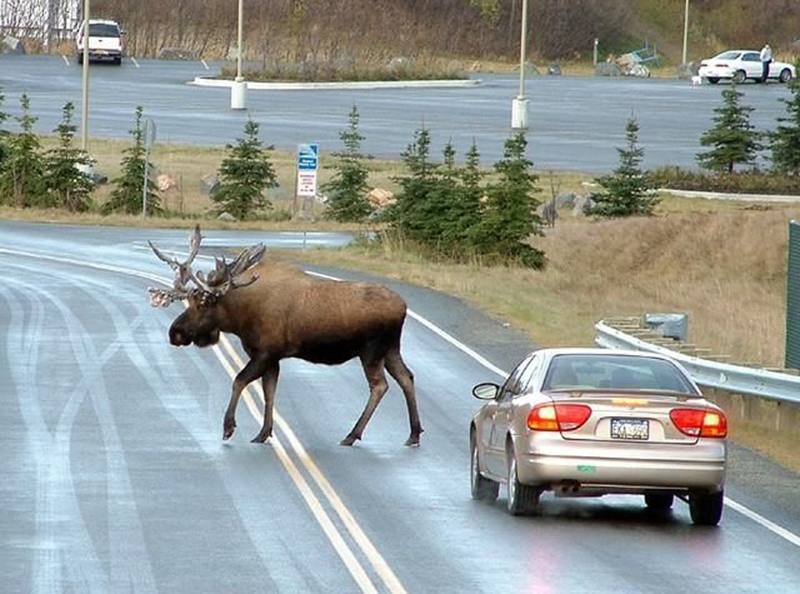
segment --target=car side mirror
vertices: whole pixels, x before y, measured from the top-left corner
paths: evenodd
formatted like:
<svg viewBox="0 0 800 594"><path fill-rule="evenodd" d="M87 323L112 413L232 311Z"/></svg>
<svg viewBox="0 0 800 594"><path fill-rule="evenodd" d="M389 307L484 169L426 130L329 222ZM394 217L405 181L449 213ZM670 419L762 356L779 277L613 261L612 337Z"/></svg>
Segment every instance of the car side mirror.
<svg viewBox="0 0 800 594"><path fill-rule="evenodd" d="M499 385L489 382L481 383L475 386L472 391L474 397L480 400L494 400L499 393L500 387Z"/></svg>

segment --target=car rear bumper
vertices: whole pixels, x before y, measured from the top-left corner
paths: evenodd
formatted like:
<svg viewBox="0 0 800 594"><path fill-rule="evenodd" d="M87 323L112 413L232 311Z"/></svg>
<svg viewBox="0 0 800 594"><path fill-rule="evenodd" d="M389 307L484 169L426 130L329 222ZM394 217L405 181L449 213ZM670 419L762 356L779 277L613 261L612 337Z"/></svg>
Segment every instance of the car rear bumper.
<svg viewBox="0 0 800 594"><path fill-rule="evenodd" d="M522 483L531 485L552 486L567 482L579 483L583 487L606 487L609 492L633 488L686 490L691 489L707 489L715 492L723 488L725 477L725 459L695 460L636 460L626 459L529 454L518 457L518 474Z"/></svg>
<svg viewBox="0 0 800 594"><path fill-rule="evenodd" d="M707 67L701 67L698 73L700 77L707 78L714 78L718 79L725 78L730 78L733 76L733 72L730 68Z"/></svg>

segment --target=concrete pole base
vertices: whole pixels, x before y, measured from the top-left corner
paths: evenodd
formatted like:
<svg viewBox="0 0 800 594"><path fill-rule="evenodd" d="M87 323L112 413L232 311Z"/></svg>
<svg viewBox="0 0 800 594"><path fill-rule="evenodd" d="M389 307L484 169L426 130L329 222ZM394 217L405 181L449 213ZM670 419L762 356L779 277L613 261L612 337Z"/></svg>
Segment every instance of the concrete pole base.
<svg viewBox="0 0 800 594"><path fill-rule="evenodd" d="M242 110L246 108L247 82L237 77L231 88L231 109L236 110Z"/></svg>
<svg viewBox="0 0 800 594"><path fill-rule="evenodd" d="M512 100L512 119L511 126L513 130L523 131L529 129L528 114L528 105L529 101L523 97L518 97Z"/></svg>

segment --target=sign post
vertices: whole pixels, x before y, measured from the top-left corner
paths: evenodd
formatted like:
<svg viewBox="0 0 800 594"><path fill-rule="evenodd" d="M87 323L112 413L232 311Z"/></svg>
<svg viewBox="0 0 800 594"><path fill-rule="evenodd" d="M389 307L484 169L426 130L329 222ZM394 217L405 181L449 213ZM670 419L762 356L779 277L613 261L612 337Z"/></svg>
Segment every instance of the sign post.
<svg viewBox="0 0 800 594"><path fill-rule="evenodd" d="M318 184L319 156L319 144L313 143L308 144L298 144L298 151L297 181L296 192L296 197L303 199L301 209L304 213L307 198L316 196Z"/></svg>
<svg viewBox="0 0 800 594"><path fill-rule="evenodd" d="M143 132L145 147L144 164L143 187L143 195L142 218L144 220L147 216L147 202L148 192L149 170L149 156L151 147L156 138L156 126L154 121L148 118L144 121Z"/></svg>

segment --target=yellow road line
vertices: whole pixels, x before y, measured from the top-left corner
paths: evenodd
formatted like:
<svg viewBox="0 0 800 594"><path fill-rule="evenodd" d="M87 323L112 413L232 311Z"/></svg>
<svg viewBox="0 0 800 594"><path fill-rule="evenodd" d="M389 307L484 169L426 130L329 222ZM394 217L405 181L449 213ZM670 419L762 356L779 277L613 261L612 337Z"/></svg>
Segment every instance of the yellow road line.
<svg viewBox="0 0 800 594"><path fill-rule="evenodd" d="M298 458L306 468L355 541L363 552L376 572L390 591L394 594L407 594L399 579L357 522L352 514L342 501L330 483L307 452L294 432L274 407L274 419L276 424L285 435ZM227 338L223 335L220 342L231 357L241 369L244 363ZM263 403L263 390L260 383L254 382L255 388Z"/></svg>
<svg viewBox="0 0 800 594"><path fill-rule="evenodd" d="M309 485L287 453L277 436L273 436L270 442L280 461L291 478L336 551L352 576L362 591L371 594L377 594L377 590L362 566L340 534L327 513ZM250 386L243 393L243 399L252 416L260 425L263 419L262 412L254 401ZM217 346L213 346L213 350L228 374L233 379L237 374L230 363Z"/></svg>

